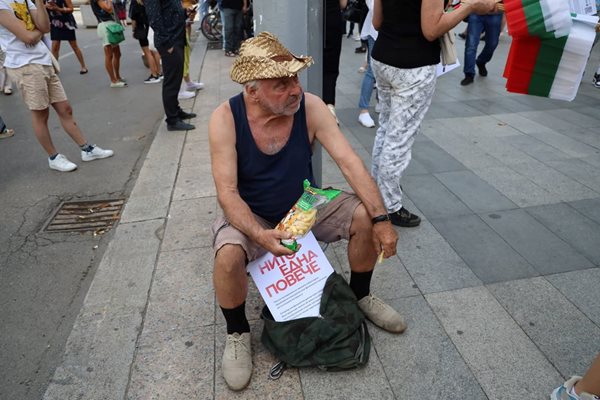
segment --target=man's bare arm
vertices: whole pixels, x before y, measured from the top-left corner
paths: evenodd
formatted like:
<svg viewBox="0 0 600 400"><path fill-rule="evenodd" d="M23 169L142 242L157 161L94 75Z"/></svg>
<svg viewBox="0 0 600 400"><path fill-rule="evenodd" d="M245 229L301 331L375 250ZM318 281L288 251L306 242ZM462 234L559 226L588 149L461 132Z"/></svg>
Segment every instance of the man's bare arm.
<svg viewBox="0 0 600 400"><path fill-rule="evenodd" d="M50 32L50 25L48 13L43 0L35 0L35 4L37 9L30 9L32 17L37 29L41 31L42 33L46 33Z"/></svg>
<svg viewBox="0 0 600 400"><path fill-rule="evenodd" d="M228 103L222 103L213 113L209 122L209 138L212 172L217 192L217 197L227 219L232 225L264 248L276 255L289 254L294 253L280 244L281 239L291 237L289 233L273 230L265 230L256 220L248 205L241 197L237 188L238 181L237 172L237 160L235 126L230 108Z"/></svg>
<svg viewBox="0 0 600 400"><path fill-rule="evenodd" d="M14 13L8 10L0 10L0 24L17 37L19 40L28 45L34 45L38 43L42 38L43 34L40 30L35 29L32 31L27 30L23 22L15 17Z"/></svg>

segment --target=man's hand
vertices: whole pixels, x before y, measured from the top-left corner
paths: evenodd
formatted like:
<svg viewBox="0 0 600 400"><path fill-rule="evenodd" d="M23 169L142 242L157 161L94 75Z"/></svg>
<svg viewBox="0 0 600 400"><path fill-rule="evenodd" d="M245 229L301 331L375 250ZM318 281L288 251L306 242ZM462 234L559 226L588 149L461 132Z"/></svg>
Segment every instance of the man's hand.
<svg viewBox="0 0 600 400"><path fill-rule="evenodd" d="M274 229L268 230L261 230L257 237L256 241L259 245L276 256L289 255L294 254L294 251L287 248L281 244L281 239L291 239L292 235L288 232L278 230Z"/></svg>
<svg viewBox="0 0 600 400"><path fill-rule="evenodd" d="M390 257L396 254L396 245L398 240L398 236L396 232L393 228L391 222L387 221L385 222L381 222L374 224L372 229L373 233L373 243L376 253L379 254L383 250L384 254L384 258Z"/></svg>
<svg viewBox="0 0 600 400"><path fill-rule="evenodd" d="M497 4L496 0L462 0L463 5L468 5L474 13L482 15L483 14L487 14L497 12Z"/></svg>

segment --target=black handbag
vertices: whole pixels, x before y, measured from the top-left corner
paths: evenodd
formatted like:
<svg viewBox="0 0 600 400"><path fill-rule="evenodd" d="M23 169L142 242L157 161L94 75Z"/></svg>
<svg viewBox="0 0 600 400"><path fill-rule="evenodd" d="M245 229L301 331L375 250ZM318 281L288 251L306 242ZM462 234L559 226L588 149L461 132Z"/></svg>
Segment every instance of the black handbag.
<svg viewBox="0 0 600 400"><path fill-rule="evenodd" d="M368 12L368 8L364 0L349 0L346 8L342 11L343 17L346 21L357 23L360 24Z"/></svg>

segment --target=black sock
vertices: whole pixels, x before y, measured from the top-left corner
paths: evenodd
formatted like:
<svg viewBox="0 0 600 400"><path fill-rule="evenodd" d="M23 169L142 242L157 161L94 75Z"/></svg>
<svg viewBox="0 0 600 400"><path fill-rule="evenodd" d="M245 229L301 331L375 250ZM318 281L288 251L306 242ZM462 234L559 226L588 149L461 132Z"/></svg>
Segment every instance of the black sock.
<svg viewBox="0 0 600 400"><path fill-rule="evenodd" d="M49 157L50 160L54 160L57 156L59 153L56 153L50 156Z"/></svg>
<svg viewBox="0 0 600 400"><path fill-rule="evenodd" d="M249 324L245 314L245 302L239 306L232 309L226 309L222 307L221 308L226 321L228 334L239 333L243 333L250 332Z"/></svg>
<svg viewBox="0 0 600 400"><path fill-rule="evenodd" d="M86 142L86 143L80 146L81 150L87 152L89 152L93 150L94 146L90 145Z"/></svg>
<svg viewBox="0 0 600 400"><path fill-rule="evenodd" d="M350 287L353 291L359 301L370 293L370 282L373 274L373 270L366 272L357 272L351 271Z"/></svg>

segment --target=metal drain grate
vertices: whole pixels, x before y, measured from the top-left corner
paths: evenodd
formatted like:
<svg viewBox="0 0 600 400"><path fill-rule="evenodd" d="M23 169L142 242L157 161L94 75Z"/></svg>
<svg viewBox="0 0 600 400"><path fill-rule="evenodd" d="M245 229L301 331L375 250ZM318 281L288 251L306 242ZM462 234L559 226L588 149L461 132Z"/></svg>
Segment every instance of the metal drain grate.
<svg viewBox="0 0 600 400"><path fill-rule="evenodd" d="M62 203L58 210L46 226L44 231L49 232L79 232L92 231L96 234L102 233L111 228L120 217L125 200L123 199L115 199L111 200L86 201L66 202Z"/></svg>
<svg viewBox="0 0 600 400"><path fill-rule="evenodd" d="M210 41L212 42L208 42L207 47L208 50L221 50L222 48L222 41Z"/></svg>

